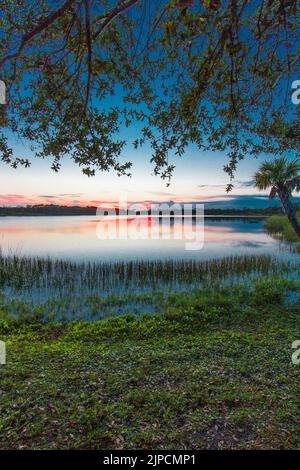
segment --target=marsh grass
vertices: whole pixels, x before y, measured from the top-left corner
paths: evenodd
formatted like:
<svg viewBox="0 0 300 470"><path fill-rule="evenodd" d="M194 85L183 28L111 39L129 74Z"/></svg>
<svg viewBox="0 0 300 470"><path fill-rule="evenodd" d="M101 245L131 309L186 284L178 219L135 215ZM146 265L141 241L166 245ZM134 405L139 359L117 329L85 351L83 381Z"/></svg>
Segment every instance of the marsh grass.
<svg viewBox="0 0 300 470"><path fill-rule="evenodd" d="M105 263L77 263L47 258L32 258L13 256L0 256L0 318L23 318L45 321L71 321L77 319L84 319L92 321L108 317L129 313L137 315L161 311L167 295L173 292L182 292L183 297L194 289L201 288L209 288L217 290L221 285L226 286L237 283L249 285L253 283L253 279L264 277L275 278L279 276L289 278L299 276L299 265L289 262L281 262L270 256L249 256L233 257L204 261L188 260L140 261Z"/></svg>
<svg viewBox="0 0 300 470"><path fill-rule="evenodd" d="M47 258L35 258L12 256L5 257L0 255L0 288L8 287L16 291L20 290L37 288L52 289L73 289L90 293L97 291L110 293L116 289L128 288L130 286L138 289L146 285L156 288L164 284L180 284L197 282L202 283L223 279L229 276L241 276L247 273L266 274L270 273L275 274L282 271L289 271L291 267L291 262L281 263L271 256L231 256L219 259L213 259L205 261L191 260L135 261L125 262L74 263L70 261L54 260Z"/></svg>
<svg viewBox="0 0 300 470"><path fill-rule="evenodd" d="M299 240L294 230L286 216L275 215L270 217L266 221L266 228L269 233L279 239L286 242L291 243L298 242ZM297 251L300 246L299 242L295 246ZM297 214L299 220L300 222L300 213Z"/></svg>

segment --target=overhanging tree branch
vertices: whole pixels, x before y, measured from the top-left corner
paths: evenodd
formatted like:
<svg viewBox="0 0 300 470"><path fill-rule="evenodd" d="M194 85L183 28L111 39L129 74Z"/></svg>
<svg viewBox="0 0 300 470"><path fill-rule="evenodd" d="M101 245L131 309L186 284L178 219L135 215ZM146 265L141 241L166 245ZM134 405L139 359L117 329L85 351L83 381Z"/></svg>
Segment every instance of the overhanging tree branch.
<svg viewBox="0 0 300 470"><path fill-rule="evenodd" d="M42 21L32 30L24 35L23 36L18 50L16 53L5 56L0 62L0 70L4 64L9 60L18 58L21 54L25 46L36 36L51 25L55 21L60 17L74 4L79 0L67 0L64 5L49 15Z"/></svg>
<svg viewBox="0 0 300 470"><path fill-rule="evenodd" d="M93 40L94 40L100 35L101 35L114 19L127 10L139 2L141 0L130 0L127 2L122 1L119 5L118 5L106 16L99 29L95 32L93 36Z"/></svg>
<svg viewBox="0 0 300 470"><path fill-rule="evenodd" d="M88 49L87 58L88 65L87 80L86 97L84 111L86 112L88 104L90 92L91 83L92 71L92 52L91 35L90 14L89 4L89 0L84 0L85 8L85 21L86 31L87 51Z"/></svg>

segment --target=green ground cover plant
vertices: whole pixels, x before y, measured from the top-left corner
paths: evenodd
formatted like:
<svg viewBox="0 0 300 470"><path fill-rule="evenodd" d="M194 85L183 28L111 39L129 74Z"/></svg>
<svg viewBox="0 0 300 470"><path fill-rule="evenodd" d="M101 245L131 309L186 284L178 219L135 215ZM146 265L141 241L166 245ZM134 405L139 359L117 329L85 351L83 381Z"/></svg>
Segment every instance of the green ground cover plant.
<svg viewBox="0 0 300 470"><path fill-rule="evenodd" d="M242 285L196 289L188 294L174 292L163 298L160 313L137 315L125 315L93 322L42 322L36 319L7 319L3 313L0 323L0 338L7 344L7 365L0 368L0 449L7 449L180 449L287 449L300 447L299 418L299 367L291 362L292 342L299 338L299 282L295 280L260 278L250 286Z"/></svg>

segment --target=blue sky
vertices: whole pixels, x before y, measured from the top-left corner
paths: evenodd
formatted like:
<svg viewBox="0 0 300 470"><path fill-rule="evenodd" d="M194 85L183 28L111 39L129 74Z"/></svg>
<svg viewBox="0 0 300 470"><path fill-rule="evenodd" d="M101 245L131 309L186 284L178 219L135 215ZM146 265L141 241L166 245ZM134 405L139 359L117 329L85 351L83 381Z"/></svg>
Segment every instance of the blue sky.
<svg viewBox="0 0 300 470"><path fill-rule="evenodd" d="M226 163L226 155L218 152L204 152L191 145L187 149L184 156L171 158L170 163L175 163L176 167L170 186L158 176L153 175L153 166L150 162L151 156L151 149L147 146L135 150L132 143L138 133L133 129L121 129L118 138L127 140L127 144L123 151L121 159L133 162L132 177L118 177L113 172L97 173L95 177L89 178L82 174L81 170L68 158L62 161L62 167L59 173L53 172L50 168L52 162L32 157L29 144L17 140L10 134L8 143L14 148L16 156L30 159L32 164L30 168L23 168L13 169L0 162L1 171L0 205L51 204L49 203L72 205L89 205L116 204L121 196L126 194L128 201L172 201L180 202L199 201L213 204L219 201L233 201L233 206L238 199L244 205L246 195L253 196L259 194L252 184L253 176L261 161L269 157L262 155L258 158L247 156L239 164L234 183L235 187L230 195L226 194L225 189L229 181L228 175L224 173L223 167ZM247 199L248 205L252 200L255 207L257 201L252 199Z"/></svg>
<svg viewBox="0 0 300 470"><path fill-rule="evenodd" d="M0 205L19 205L40 203L77 204L83 205L90 204L96 205L118 201L120 194L127 194L128 201L209 201L230 199L235 195L249 195L258 194L251 182L260 160L249 157L240 163L236 176L235 187L230 196L226 195L225 188L229 180L223 169L226 159L225 155L209 152L204 153L191 146L183 157L173 159L176 167L170 187L166 187L166 183L158 176L153 176L153 167L150 163L151 151L146 147L135 151L129 142L123 154L123 158L133 160L132 177L118 177L112 173L98 173L95 177L89 178L81 173L80 169L73 163L66 158L59 173L54 173L50 168L50 162L33 158L31 167L26 169L21 167L16 170L1 164L1 180ZM27 146L19 144L15 146L20 156L30 156L30 152Z"/></svg>
<svg viewBox="0 0 300 470"><path fill-rule="evenodd" d="M251 184L253 176L264 156L257 159L248 156L240 163L236 174L235 187L230 195L226 195L225 188L229 182L228 175L223 172L223 167L226 163L226 158L224 154L209 152L203 153L193 146L188 147L184 157L172 159L176 167L170 187L166 187L166 182L153 174L153 167L150 163L151 149L146 146L135 151L131 143L136 137L135 128L120 131L120 137L129 141L123 153L122 158L133 162L132 178L124 177L119 178L113 173L98 173L94 178L89 178L81 173L80 169L68 159L64 160L60 173L55 173L50 170L51 162L32 158L28 144L16 141L10 136L9 141L19 157L30 158L33 165L27 169L21 167L15 170L0 163L1 170L0 205L21 205L42 203L47 204L52 203L74 205L98 205L117 202L120 195L126 194L129 201L198 201L212 203L223 201L240 200L242 205L246 195L253 196L260 194ZM111 106L123 99L117 92L115 97L109 101ZM293 77L295 80L300 77ZM249 198L248 203L253 199Z"/></svg>

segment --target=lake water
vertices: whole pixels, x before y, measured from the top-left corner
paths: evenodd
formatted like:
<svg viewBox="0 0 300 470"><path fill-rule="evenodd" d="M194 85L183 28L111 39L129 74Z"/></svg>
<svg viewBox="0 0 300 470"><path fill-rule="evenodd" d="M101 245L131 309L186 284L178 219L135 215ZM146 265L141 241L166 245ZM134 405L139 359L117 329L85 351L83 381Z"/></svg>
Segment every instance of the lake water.
<svg viewBox="0 0 300 470"><path fill-rule="evenodd" d="M110 219L100 220L95 216L63 216L59 217L0 217L0 246L3 253L75 261L76 264L46 261L42 263L31 260L24 260L25 272L21 266L5 277L0 294L0 301L4 302L6 311L13 318L21 316L41 314L43 319L71 320L83 318L91 321L109 316L130 313L137 314L159 312L161 308L161 294L176 291L189 292L193 289L216 282L218 286L223 284L248 283L257 276L281 275L292 279L299 278L299 255L293 254L289 247L268 235L264 228L264 220L256 218L205 218L195 222L193 218L164 219L144 217L136 219ZM251 256L251 268L246 269L244 263L241 271L237 262L237 270L231 263L231 257L241 255L270 255L271 264L258 258ZM276 259L293 262L286 264L277 263ZM205 262L214 259L212 263Z"/></svg>
<svg viewBox="0 0 300 470"><path fill-rule="evenodd" d="M102 221L96 216L46 216L44 217L0 217L0 244L3 252L24 255L69 259L75 261L117 261L122 260L183 258L192 259L208 259L234 255L270 254L285 259L295 259L296 255L291 253L287 246L279 242L266 233L264 226L264 219L254 218L216 218L206 217L204 221L196 222L191 219L165 220L143 217L136 221L130 219L118 220L118 236L115 229L116 220Z"/></svg>

